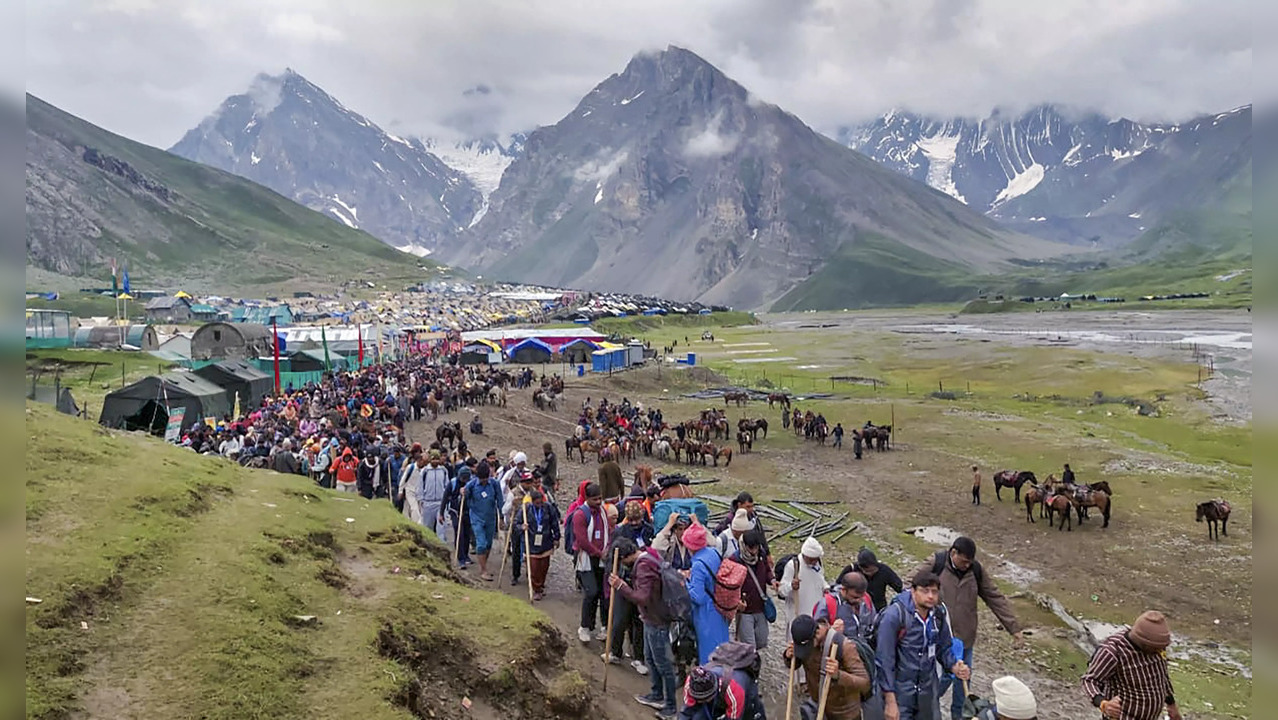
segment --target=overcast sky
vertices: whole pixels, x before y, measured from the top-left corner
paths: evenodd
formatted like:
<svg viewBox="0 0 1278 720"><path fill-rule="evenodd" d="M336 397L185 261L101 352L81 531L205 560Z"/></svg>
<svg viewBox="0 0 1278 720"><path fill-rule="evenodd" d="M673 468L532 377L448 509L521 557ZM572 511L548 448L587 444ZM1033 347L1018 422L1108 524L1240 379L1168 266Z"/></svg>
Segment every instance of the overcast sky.
<svg viewBox="0 0 1278 720"><path fill-rule="evenodd" d="M401 134L444 135L450 126L473 131L510 132L555 123L601 80L621 70L633 53L677 44L698 53L765 100L776 103L824 132L898 107L942 115L984 115L994 106L1014 108L1050 101L1138 119L1173 120L1252 102L1252 27L1273 2L1237 0L507 0L29 0L26 11L28 91L92 122L146 143L168 148L228 96L244 91L255 74L291 67L382 127ZM488 95L463 94L480 83L494 89Z"/></svg>

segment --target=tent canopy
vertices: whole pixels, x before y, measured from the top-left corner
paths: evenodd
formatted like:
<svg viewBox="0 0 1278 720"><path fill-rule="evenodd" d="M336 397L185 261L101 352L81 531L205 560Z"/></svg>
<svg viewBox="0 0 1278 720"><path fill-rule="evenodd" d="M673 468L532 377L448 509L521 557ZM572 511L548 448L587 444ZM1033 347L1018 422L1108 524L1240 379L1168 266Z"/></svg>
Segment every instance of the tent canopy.
<svg viewBox="0 0 1278 720"><path fill-rule="evenodd" d="M274 378L256 367L244 361L222 361L201 368L195 371L196 375L223 388L226 393L228 404L234 404L235 393L239 393L241 408L253 408L258 406L263 398L274 390Z"/></svg>
<svg viewBox="0 0 1278 720"><path fill-rule="evenodd" d="M548 362L553 356L554 352L550 345L536 338L528 338L511 346L507 351L509 358L514 362L527 364Z"/></svg>
<svg viewBox="0 0 1278 720"><path fill-rule="evenodd" d="M231 406L223 388L192 373L169 373L164 375L147 377L109 394L104 400L100 423L109 427L146 430L161 433L167 424L169 411L181 407L186 409L182 428L189 427L209 416L220 416L231 413Z"/></svg>

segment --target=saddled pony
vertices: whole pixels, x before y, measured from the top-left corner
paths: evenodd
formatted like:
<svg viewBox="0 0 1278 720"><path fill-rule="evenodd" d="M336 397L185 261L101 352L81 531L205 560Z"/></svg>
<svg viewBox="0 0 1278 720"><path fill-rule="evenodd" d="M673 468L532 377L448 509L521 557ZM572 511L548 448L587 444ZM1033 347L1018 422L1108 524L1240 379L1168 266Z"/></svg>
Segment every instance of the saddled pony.
<svg viewBox="0 0 1278 720"><path fill-rule="evenodd" d="M459 422L446 421L436 428L435 434L437 442L442 446L445 438L447 438L450 451L454 449L456 441L461 441L463 437L463 431Z"/></svg>
<svg viewBox="0 0 1278 720"><path fill-rule="evenodd" d="M1112 498L1110 494L1101 489L1096 489L1093 485L1092 489L1075 494L1073 501L1078 514L1078 520L1081 525L1085 516L1084 512L1085 508L1096 507L1101 511L1104 521L1102 527L1107 529L1110 521L1112 506Z"/></svg>
<svg viewBox="0 0 1278 720"><path fill-rule="evenodd" d="M748 452L752 449L753 438L750 432L743 430L737 433L737 441L739 445L740 453L744 454Z"/></svg>
<svg viewBox="0 0 1278 720"><path fill-rule="evenodd" d="M1039 517L1047 517L1045 501L1048 495L1048 491L1046 487L1031 483L1028 488L1025 488L1024 495L1024 499L1026 510L1027 521L1035 524L1033 509L1036 504L1039 508Z"/></svg>
<svg viewBox="0 0 1278 720"><path fill-rule="evenodd" d="M768 396L768 400L769 408L773 408L775 403L780 403L785 410L790 410L791 405L789 395L785 393L770 393Z"/></svg>
<svg viewBox="0 0 1278 720"><path fill-rule="evenodd" d="M867 449L872 448L878 451L882 451L890 449L890 439L892 428L891 424L882 426L872 426L861 429L862 436L865 440Z"/></svg>
<svg viewBox="0 0 1278 720"><path fill-rule="evenodd" d="M1222 499L1215 499L1210 501L1199 503L1196 509L1196 522L1207 521L1209 534L1209 539L1219 540L1222 534L1227 536L1227 525L1231 510L1230 504Z"/></svg>
<svg viewBox="0 0 1278 720"><path fill-rule="evenodd" d="M1069 529L1072 533L1073 516L1072 512L1073 504L1071 500L1067 495L1061 494L1049 494L1044 502L1050 527L1053 523L1054 517L1058 512L1061 516L1061 520L1057 531L1064 528L1067 522L1069 523Z"/></svg>
<svg viewBox="0 0 1278 720"><path fill-rule="evenodd" d="M1036 484L1036 478L1033 472L1027 471L1003 470L994 474L992 479L995 489L997 500L1001 502L1001 488L1014 488L1014 501L1019 504L1022 486L1028 483Z"/></svg>

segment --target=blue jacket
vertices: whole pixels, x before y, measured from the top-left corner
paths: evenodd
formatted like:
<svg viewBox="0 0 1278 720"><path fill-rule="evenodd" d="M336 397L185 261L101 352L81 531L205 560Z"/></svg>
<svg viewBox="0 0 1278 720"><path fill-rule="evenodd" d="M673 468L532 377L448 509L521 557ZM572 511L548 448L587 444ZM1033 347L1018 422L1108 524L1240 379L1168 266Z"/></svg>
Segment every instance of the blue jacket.
<svg viewBox="0 0 1278 720"><path fill-rule="evenodd" d="M722 643L729 641L730 637L728 622L715 606L714 595L717 574L721 561L718 551L712 547L706 547L696 552L693 556L688 588L693 614L692 619L698 645L699 664L706 664L712 651Z"/></svg>
<svg viewBox="0 0 1278 720"><path fill-rule="evenodd" d="M926 625L918 619L911 591L899 594L883 611L878 632L876 659L880 691L897 693L899 704L911 695L934 696L937 682L936 660L941 663L942 670L949 671L957 660L953 653L948 614L941 605L930 613Z"/></svg>
<svg viewBox="0 0 1278 720"><path fill-rule="evenodd" d="M473 523L479 523L484 526L495 527L499 513L504 501L501 483L490 478L485 485L480 485L480 480L476 478L468 482L464 489L466 509Z"/></svg>

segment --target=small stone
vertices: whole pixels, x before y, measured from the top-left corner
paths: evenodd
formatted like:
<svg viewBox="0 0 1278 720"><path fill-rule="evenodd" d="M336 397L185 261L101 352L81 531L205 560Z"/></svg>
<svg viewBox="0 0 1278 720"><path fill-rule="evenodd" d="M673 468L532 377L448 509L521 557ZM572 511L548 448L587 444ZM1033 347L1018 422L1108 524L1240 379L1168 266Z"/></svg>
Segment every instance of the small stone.
<svg viewBox="0 0 1278 720"><path fill-rule="evenodd" d="M26 603L34 605L35 604L39 604L44 601L40 598L32 597L27 595L26 599Z"/></svg>
<svg viewBox="0 0 1278 720"><path fill-rule="evenodd" d="M471 700L467 697L463 697L461 701L461 705L467 710L471 709L473 704Z"/></svg>

